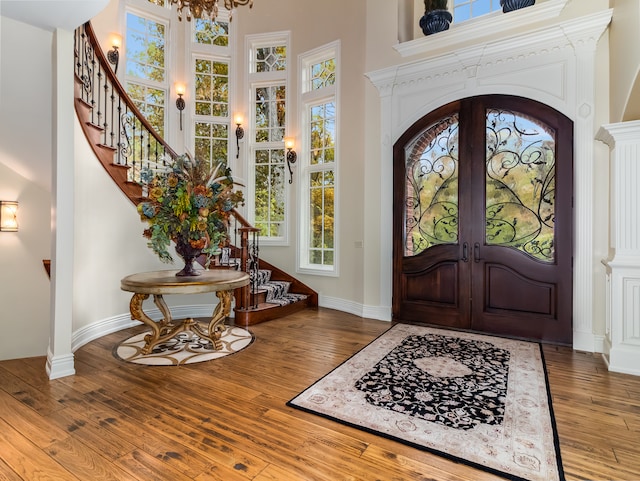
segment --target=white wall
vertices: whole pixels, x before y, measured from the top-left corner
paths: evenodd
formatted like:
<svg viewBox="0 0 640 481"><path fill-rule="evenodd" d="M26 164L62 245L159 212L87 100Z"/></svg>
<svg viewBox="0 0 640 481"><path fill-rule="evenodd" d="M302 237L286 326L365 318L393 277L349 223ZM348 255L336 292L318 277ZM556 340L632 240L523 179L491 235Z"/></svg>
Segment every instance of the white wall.
<svg viewBox="0 0 640 481"><path fill-rule="evenodd" d="M0 360L22 357L40 356L46 354L49 335L49 281L41 261L50 258L50 226L51 97L50 90L52 33L0 16L0 200L17 200L19 204L19 231L15 233L0 233L0 351Z"/></svg>
<svg viewBox="0 0 640 481"><path fill-rule="evenodd" d="M19 224L19 232L0 232L0 329L2 333L0 337L0 360L46 355L49 335L49 293L50 283L42 261L50 258L50 193L35 183L31 182L0 163L0 200L17 200L19 204L18 220Z"/></svg>

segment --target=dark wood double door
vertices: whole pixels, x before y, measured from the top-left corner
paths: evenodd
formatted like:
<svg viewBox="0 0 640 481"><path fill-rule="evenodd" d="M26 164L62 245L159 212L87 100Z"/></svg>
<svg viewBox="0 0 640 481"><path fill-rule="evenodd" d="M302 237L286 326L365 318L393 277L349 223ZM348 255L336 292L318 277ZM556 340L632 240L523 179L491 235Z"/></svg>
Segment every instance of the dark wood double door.
<svg viewBox="0 0 640 481"><path fill-rule="evenodd" d="M571 120L545 105L517 97L492 95L464 99L444 106L420 119L394 145L394 167L393 318L397 321L412 321L520 338L567 344L572 343L572 216L573 128Z"/></svg>

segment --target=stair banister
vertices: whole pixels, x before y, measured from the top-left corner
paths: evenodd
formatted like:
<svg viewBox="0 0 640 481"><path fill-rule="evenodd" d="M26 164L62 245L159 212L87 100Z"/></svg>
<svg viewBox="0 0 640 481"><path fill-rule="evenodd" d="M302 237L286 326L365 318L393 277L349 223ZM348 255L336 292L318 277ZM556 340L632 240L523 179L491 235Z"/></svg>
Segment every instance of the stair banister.
<svg viewBox="0 0 640 481"><path fill-rule="evenodd" d="M136 206L143 198L141 171L143 167L164 168L167 157L174 160L178 155L165 141L140 111L117 78L99 44L92 25L88 22L76 30L75 43L75 72L76 76L75 105L77 114L88 142L105 169L123 192ZM259 260L259 230L252 225L234 208L230 213L234 223L232 231L240 237L240 248L235 237L233 245L227 240L234 261L225 266L217 265L218 268L240 268L250 274L252 280L249 286L236 290L236 324L247 326L286 315L307 307L318 307L318 296L316 292L298 280L267 262ZM306 301L297 305L277 306L259 306L256 294L260 265L269 270L280 280L288 280L296 292L306 295Z"/></svg>

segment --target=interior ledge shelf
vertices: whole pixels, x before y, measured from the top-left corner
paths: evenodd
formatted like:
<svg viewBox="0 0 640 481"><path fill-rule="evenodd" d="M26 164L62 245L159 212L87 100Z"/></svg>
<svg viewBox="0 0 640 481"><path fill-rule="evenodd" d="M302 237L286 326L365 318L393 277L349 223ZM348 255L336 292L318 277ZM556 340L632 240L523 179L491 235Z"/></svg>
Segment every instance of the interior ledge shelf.
<svg viewBox="0 0 640 481"><path fill-rule="evenodd" d="M414 40L397 44L394 47L403 58L421 54L432 54L438 51L454 49L465 44L508 32L514 29L522 30L538 22L547 22L558 17L565 6L571 0L549 0L514 12L504 13L497 11L479 18L467 21L461 24L452 24L449 30ZM490 21L491 29L487 28Z"/></svg>

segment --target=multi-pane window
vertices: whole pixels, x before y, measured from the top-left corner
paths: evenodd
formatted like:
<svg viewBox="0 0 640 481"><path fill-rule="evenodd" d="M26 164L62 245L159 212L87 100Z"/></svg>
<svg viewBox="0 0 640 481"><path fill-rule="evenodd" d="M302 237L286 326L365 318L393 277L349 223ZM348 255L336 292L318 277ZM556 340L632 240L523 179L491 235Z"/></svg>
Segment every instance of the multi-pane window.
<svg viewBox="0 0 640 481"><path fill-rule="evenodd" d="M287 243L287 230L288 209L286 192L287 180L284 139L287 128L287 37L256 38L250 42L250 84L252 95L252 118L253 124L249 162L250 166L249 171L254 173L251 182L252 201L250 217L254 226L260 230L261 241L273 244Z"/></svg>
<svg viewBox="0 0 640 481"><path fill-rule="evenodd" d="M284 138L285 128L286 104L286 85L272 85L270 86L259 87L254 90L255 94L255 138L257 143L266 142L282 142Z"/></svg>
<svg viewBox="0 0 640 481"><path fill-rule="evenodd" d="M481 16L501 9L500 0L453 0L454 20L456 22L460 22Z"/></svg>
<svg viewBox="0 0 640 481"><path fill-rule="evenodd" d="M195 121L195 156L199 159L204 159L222 161L226 163L228 150L228 129L229 127L227 123L221 123L201 121Z"/></svg>
<svg viewBox="0 0 640 481"><path fill-rule="evenodd" d="M165 126L166 78L167 74L165 52L167 26L163 23L129 12L126 16L127 23L126 46L126 86L127 92L134 101L136 105L155 129L163 136Z"/></svg>
<svg viewBox="0 0 640 481"><path fill-rule="evenodd" d="M301 99L304 113L302 117L304 154L302 158L301 192L303 204L300 233L301 242L299 256L299 270L312 272L337 275L336 220L337 142L337 84L339 44L335 43L330 46L303 57L302 64L302 92Z"/></svg>
<svg viewBox="0 0 640 481"><path fill-rule="evenodd" d="M228 62L219 61L207 59L196 58L195 63L194 83L195 85L195 111L196 115L202 115L218 117L228 117L229 113L229 66Z"/></svg>
<svg viewBox="0 0 640 481"><path fill-rule="evenodd" d="M263 148L255 151L255 227L260 229L260 235L265 237L276 238L284 236L285 216L284 183L285 174L284 149L280 148Z"/></svg>
<svg viewBox="0 0 640 481"><path fill-rule="evenodd" d="M286 71L286 47L282 45L280 46L275 46L257 47L255 50L255 71L257 72Z"/></svg>
<svg viewBox="0 0 640 481"><path fill-rule="evenodd" d="M221 20L211 21L204 19L193 19L194 33L194 41L196 44L217 46L222 47L227 47L229 44L229 23Z"/></svg>
<svg viewBox="0 0 640 481"><path fill-rule="evenodd" d="M260 236L271 238L283 238L285 234L285 195L284 172L285 158L284 139L286 124L286 85L268 85L254 88L255 123L254 176L255 194L254 198L255 206L255 227L260 229Z"/></svg>
<svg viewBox="0 0 640 481"><path fill-rule="evenodd" d="M191 46L194 53L192 62L193 96L193 121L194 147L196 157L206 160L227 162L229 150L228 145L231 119L230 108L230 59L228 50L230 37L228 16L221 11L219 17L214 21L203 19L193 19L191 27Z"/></svg>

